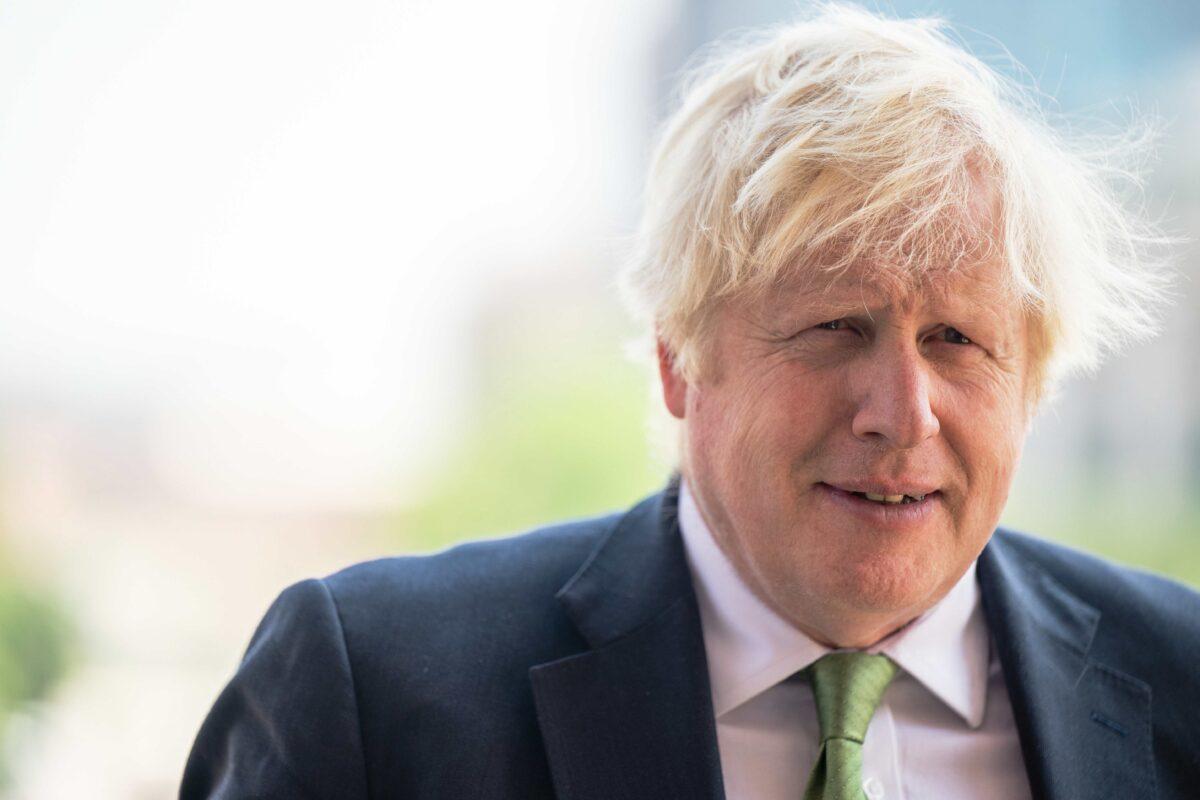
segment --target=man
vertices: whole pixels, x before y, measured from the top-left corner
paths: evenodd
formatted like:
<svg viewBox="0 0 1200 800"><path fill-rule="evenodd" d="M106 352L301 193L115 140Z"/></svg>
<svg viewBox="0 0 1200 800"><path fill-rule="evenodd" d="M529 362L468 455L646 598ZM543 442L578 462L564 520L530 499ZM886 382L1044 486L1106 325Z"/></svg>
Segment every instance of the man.
<svg viewBox="0 0 1200 800"><path fill-rule="evenodd" d="M667 490L626 512L420 557L376 561L288 588L266 615L240 667L202 727L184 775L182 797L443 798L1185 798L1200 792L1200 689L1192 676L1200 651L1200 598L1185 587L996 527L1033 413L1048 388L1122 339L1146 333L1159 282L1141 253L1149 243L1087 166L1032 120L997 78L926 22L900 22L830 6L815 17L719 55L699 77L665 131L650 178L641 249L628 277L634 295L653 322L665 406L680 423L680 473Z"/></svg>

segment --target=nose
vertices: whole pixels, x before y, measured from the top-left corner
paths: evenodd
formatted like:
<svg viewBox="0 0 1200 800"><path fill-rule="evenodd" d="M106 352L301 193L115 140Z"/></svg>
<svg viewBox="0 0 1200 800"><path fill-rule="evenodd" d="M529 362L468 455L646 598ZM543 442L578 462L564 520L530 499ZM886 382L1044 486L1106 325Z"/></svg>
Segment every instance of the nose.
<svg viewBox="0 0 1200 800"><path fill-rule="evenodd" d="M876 347L853 367L857 372L852 378L856 402L852 426L853 435L862 441L884 443L898 449L911 449L939 433L940 424L931 404L931 379L930 368L915 347Z"/></svg>

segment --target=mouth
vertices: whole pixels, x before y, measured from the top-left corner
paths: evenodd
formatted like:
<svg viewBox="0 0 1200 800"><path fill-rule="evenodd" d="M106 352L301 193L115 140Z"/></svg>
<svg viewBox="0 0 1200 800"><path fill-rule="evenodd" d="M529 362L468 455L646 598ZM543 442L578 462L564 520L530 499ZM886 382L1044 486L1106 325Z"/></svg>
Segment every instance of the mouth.
<svg viewBox="0 0 1200 800"><path fill-rule="evenodd" d="M858 516L877 522L896 523L916 523L926 519L940 503L942 493L938 489L926 486L911 485L907 486L836 485L822 482L816 485L835 505Z"/></svg>
<svg viewBox="0 0 1200 800"><path fill-rule="evenodd" d="M849 492L858 497L874 502L892 505L913 503L923 501L928 493L906 494L887 495L868 492Z"/></svg>
<svg viewBox="0 0 1200 800"><path fill-rule="evenodd" d="M887 504L902 504L922 501L929 496L941 493L936 487L928 483L910 480L900 481L851 480L834 483L822 482L820 485L832 490L855 496L868 501Z"/></svg>

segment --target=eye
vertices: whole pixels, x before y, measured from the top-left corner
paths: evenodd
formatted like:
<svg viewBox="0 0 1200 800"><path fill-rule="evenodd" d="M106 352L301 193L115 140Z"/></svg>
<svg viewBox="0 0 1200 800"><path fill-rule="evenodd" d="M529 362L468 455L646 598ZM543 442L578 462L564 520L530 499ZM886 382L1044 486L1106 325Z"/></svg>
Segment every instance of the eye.
<svg viewBox="0 0 1200 800"><path fill-rule="evenodd" d="M845 319L836 319L821 323L813 327L818 329L835 331L849 328Z"/></svg>
<svg viewBox="0 0 1200 800"><path fill-rule="evenodd" d="M947 327L940 332L946 342L959 345L968 345L974 342L956 329L951 327Z"/></svg>

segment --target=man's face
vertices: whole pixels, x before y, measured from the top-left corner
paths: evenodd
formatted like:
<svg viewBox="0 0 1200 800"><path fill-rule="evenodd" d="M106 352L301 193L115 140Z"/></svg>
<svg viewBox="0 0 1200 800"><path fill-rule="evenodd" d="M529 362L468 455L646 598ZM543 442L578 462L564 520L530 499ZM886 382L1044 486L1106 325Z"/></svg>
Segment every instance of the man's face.
<svg viewBox="0 0 1200 800"><path fill-rule="evenodd" d="M832 282L823 277L776 291L766 298L730 303L718 312L712 331L713 356L703 377L689 385L664 368L664 387L669 407L685 424L684 471L705 519L721 547L762 600L818 640L841 646L865 646L919 615L946 594L984 547L1001 514L1028 426L1028 328L1017 303L1002 287L1003 264L996 259L982 261L908 291L885 291L868 270L851 270Z"/></svg>

